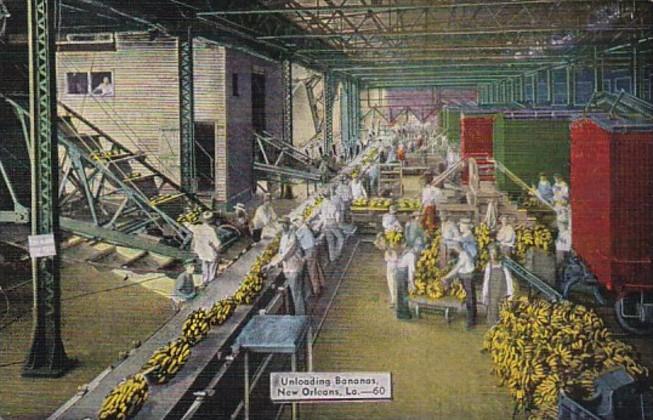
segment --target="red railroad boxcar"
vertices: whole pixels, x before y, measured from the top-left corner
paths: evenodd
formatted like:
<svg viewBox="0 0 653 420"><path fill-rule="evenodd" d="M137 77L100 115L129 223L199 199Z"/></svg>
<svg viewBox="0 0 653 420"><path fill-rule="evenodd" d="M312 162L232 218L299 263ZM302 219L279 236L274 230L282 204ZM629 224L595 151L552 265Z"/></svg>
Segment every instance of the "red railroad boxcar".
<svg viewBox="0 0 653 420"><path fill-rule="evenodd" d="M653 291L653 124L611 119L599 115L575 120L571 125L571 190L572 240L574 249L596 276L600 283L623 298L636 292L638 301L640 294Z"/></svg>
<svg viewBox="0 0 653 420"><path fill-rule="evenodd" d="M487 161L493 157L493 118L497 111L492 111L476 109L474 110L463 110L460 121L460 134L461 158L474 158L478 164L480 181L494 181L494 166ZM467 183L468 172L464 170L463 177L463 182Z"/></svg>

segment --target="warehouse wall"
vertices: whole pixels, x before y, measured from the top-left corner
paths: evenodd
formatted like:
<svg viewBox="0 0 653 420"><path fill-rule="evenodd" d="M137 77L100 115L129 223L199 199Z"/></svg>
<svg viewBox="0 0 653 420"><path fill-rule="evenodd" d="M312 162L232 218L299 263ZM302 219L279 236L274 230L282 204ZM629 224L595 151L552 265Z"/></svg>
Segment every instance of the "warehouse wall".
<svg viewBox="0 0 653 420"><path fill-rule="evenodd" d="M251 77L254 72L263 73L265 77L265 83L266 95L265 99L266 131L278 138L282 138L283 122L283 96L281 67L279 63L270 62L227 48L226 55L226 89L227 117L226 138L216 142L218 146L216 157L217 185L216 198L220 201L233 203L237 201L243 201L249 198L255 183L252 165L253 153L252 94L251 89ZM238 74L238 96L233 96L232 74ZM220 176L225 176L226 183L221 181Z"/></svg>
<svg viewBox="0 0 653 420"><path fill-rule="evenodd" d="M172 38L159 38L152 40L145 34L117 34L115 51L58 51L57 56L57 88L62 101L127 147L146 152L157 168L179 182L179 144L178 81L176 39ZM70 95L66 89L66 73L74 72L113 72L114 96Z"/></svg>

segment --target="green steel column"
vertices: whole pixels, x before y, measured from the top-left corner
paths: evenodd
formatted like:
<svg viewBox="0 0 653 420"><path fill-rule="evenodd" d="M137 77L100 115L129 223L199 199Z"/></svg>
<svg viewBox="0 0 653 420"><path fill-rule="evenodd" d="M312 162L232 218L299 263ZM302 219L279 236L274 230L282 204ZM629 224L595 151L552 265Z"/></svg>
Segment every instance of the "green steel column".
<svg viewBox="0 0 653 420"><path fill-rule="evenodd" d="M603 79L602 62L599 60L597 47L594 47L593 69L594 73L594 89L597 93L603 91Z"/></svg>
<svg viewBox="0 0 653 420"><path fill-rule="evenodd" d="M525 90L526 84L526 79L525 74L521 74L519 78L520 90L520 100L521 102L525 102L526 100Z"/></svg>
<svg viewBox="0 0 653 420"><path fill-rule="evenodd" d="M359 144L360 140L360 114L361 116L360 107L360 81L357 79L353 79L353 92L352 105L353 109L352 124L352 130L355 144Z"/></svg>
<svg viewBox="0 0 653 420"><path fill-rule="evenodd" d="M181 186L184 191L189 192L195 192L197 186L195 162L194 127L194 98L193 75L193 40L191 28L189 27L186 33L178 37L178 63L179 85L180 147L180 168Z"/></svg>
<svg viewBox="0 0 653 420"><path fill-rule="evenodd" d="M323 89L324 101L324 153L328 155L330 154L333 143L333 109L335 97L335 85L334 87L335 80L333 76L329 71L324 74L324 85Z"/></svg>
<svg viewBox="0 0 653 420"><path fill-rule="evenodd" d="M534 73L531 78L532 96L532 103L535 104L537 103L537 89L538 83L537 85L538 74Z"/></svg>
<svg viewBox="0 0 653 420"><path fill-rule="evenodd" d="M566 66L567 96L567 104L569 107L573 107L575 102L576 90L576 85L575 68L573 64L569 64L571 65Z"/></svg>
<svg viewBox="0 0 653 420"><path fill-rule="evenodd" d="M551 68L546 70L547 82L547 101L550 105L553 103L553 99L554 93L553 95L554 86Z"/></svg>
<svg viewBox="0 0 653 420"><path fill-rule="evenodd" d="M643 97L642 92L640 92L640 88L642 84L640 80L639 80L641 73L639 66L638 47L637 41L632 42L631 68L631 90L633 95L639 97Z"/></svg>
<svg viewBox="0 0 653 420"><path fill-rule="evenodd" d="M57 249L59 244L58 185L57 132L54 27L53 4L45 0L29 0L27 4L28 26L29 70L29 92L32 186L31 235L54 234ZM62 375L70 365L61 337L61 312L60 263L58 255L48 257L32 258L32 266L34 297L32 342L30 350L22 372L23 376L34 376L57 377Z"/></svg>
<svg viewBox="0 0 653 420"><path fill-rule="evenodd" d="M283 139L288 143L293 144L293 96L292 73L292 62L287 59L282 62L282 79L284 96L283 101Z"/></svg>
<svg viewBox="0 0 653 420"><path fill-rule="evenodd" d="M349 141L350 118L349 114L350 108L350 102L349 98L350 86L349 79L344 79L342 85L339 96L340 104L340 127L341 145L345 156L347 156L347 152L350 144Z"/></svg>

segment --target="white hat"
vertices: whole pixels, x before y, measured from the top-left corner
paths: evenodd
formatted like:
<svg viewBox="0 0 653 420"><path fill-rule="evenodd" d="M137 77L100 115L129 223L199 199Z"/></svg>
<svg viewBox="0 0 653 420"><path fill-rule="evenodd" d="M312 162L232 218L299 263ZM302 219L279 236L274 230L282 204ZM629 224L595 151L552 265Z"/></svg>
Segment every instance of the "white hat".
<svg viewBox="0 0 653 420"><path fill-rule="evenodd" d="M203 221L207 221L208 222L212 220L213 220L214 215L212 211L206 211L202 213L201 218Z"/></svg>
<svg viewBox="0 0 653 420"><path fill-rule="evenodd" d="M392 204L389 208L389 213L392 214L396 214L397 212L397 206L393 205Z"/></svg>
<svg viewBox="0 0 653 420"><path fill-rule="evenodd" d="M234 207L235 211L236 210L246 211L246 208L244 204L242 203L237 203Z"/></svg>
<svg viewBox="0 0 653 420"><path fill-rule="evenodd" d="M470 225L472 224L470 219L468 218L462 218L459 220L459 224L464 225Z"/></svg>

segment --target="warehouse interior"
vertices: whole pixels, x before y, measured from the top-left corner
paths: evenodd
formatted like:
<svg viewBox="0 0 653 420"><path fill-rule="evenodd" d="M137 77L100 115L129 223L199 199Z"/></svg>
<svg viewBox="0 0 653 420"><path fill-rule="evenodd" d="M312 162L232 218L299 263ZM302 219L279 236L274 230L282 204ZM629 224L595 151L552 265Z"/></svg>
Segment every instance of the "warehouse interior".
<svg viewBox="0 0 653 420"><path fill-rule="evenodd" d="M653 203L653 3L649 0L147 0L0 0L0 271L0 419L224 419L653 419ZM387 388L298 388L303 397L281 399L275 392L275 374L291 372L322 378L331 374L387 374Z"/></svg>

